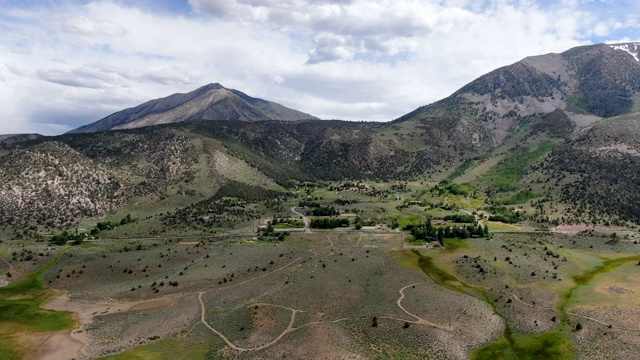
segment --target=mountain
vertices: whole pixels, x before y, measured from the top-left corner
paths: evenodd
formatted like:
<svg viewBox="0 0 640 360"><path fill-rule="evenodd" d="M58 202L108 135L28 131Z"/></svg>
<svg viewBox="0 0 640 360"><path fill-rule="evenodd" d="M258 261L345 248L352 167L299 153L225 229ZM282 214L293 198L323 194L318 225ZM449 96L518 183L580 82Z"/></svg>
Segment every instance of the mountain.
<svg viewBox="0 0 640 360"><path fill-rule="evenodd" d="M466 194L479 194L491 204L526 206L531 219L542 224L574 223L617 224L640 223L639 137L640 62L626 51L634 47L617 44L579 47L564 52L531 57L481 76L445 99L420 108L390 123L302 120L307 115L212 84L187 94L178 94L119 112L73 133L54 137L26 136L0 142L0 223L5 232L25 234L75 226L86 219L129 210L143 217L165 216L164 230L194 221L225 229L256 218L257 208L213 219L220 198L231 197L254 199L276 198L302 181L336 181L347 180L447 182L466 187ZM206 121L222 117L223 110L235 115L219 121Z"/></svg>
<svg viewBox="0 0 640 360"><path fill-rule="evenodd" d="M421 177L444 178L448 169L455 168L471 158L480 156L492 148L490 133L480 125L464 119L434 117L409 121L402 124L312 120L291 122L273 121L196 121L133 129L44 137L25 142L0 145L0 222L20 233L30 228L49 229L70 226L85 218L102 216L118 207L130 207L140 211L165 211L214 198L220 190L229 196L268 191L283 191L299 181L311 180L376 179L383 181Z"/></svg>
<svg viewBox="0 0 640 360"><path fill-rule="evenodd" d="M640 61L640 42L633 42L631 43L626 43L610 44L610 45L613 49L625 51L626 52L633 56L637 61Z"/></svg>
<svg viewBox="0 0 640 360"><path fill-rule="evenodd" d="M223 120L256 121L276 120L289 121L311 119L318 119L311 115L294 110L273 102L251 97L237 90L226 88L216 83L207 85L185 94L179 93L164 98L152 100L138 106L117 112L91 124L86 125L69 132L71 133L92 132L121 129L126 129L196 120Z"/></svg>
<svg viewBox="0 0 640 360"><path fill-rule="evenodd" d="M556 223L610 223L621 226L625 222L640 223L640 113L632 113L602 120L572 139L557 146L531 173L530 179L549 179L554 187L545 189L548 195L539 203L537 213L544 220L556 218ZM567 210L563 213L554 210L554 204L567 204Z"/></svg>
<svg viewBox="0 0 640 360"><path fill-rule="evenodd" d="M511 65L497 69L469 83L447 98L419 108L395 120L400 122L426 115L443 115L473 118L491 129L496 144L502 143L524 118L538 117L559 110L568 116L578 129L583 128L603 118L619 115L640 109L640 64L637 57L638 43L607 45L603 44L573 48L560 54L550 54L528 57Z"/></svg>

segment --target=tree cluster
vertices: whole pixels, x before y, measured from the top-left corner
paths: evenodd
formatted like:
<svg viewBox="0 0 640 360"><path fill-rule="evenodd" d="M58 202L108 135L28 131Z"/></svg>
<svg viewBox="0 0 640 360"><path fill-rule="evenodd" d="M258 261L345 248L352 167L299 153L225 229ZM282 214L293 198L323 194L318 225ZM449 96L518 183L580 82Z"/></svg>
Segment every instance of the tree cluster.
<svg viewBox="0 0 640 360"><path fill-rule="evenodd" d="M343 225L349 226L349 219L343 218L312 218L309 225L313 228L324 229L331 229L344 226Z"/></svg>
<svg viewBox="0 0 640 360"><path fill-rule="evenodd" d="M448 238L457 238L464 239L469 238L475 235L481 237L489 237L489 229L487 225L483 226L474 221L472 225L467 226L441 227L433 227L430 221L425 222L417 225L411 224L404 227L403 229L410 231L416 240L437 241L443 244L443 239Z"/></svg>
<svg viewBox="0 0 640 360"><path fill-rule="evenodd" d="M459 214L456 214L452 215L445 215L444 220L448 221L452 221L456 223L475 223L475 218L473 215Z"/></svg>
<svg viewBox="0 0 640 360"><path fill-rule="evenodd" d="M335 216L339 215L339 211L333 207L318 207L307 211L307 215L310 216Z"/></svg>

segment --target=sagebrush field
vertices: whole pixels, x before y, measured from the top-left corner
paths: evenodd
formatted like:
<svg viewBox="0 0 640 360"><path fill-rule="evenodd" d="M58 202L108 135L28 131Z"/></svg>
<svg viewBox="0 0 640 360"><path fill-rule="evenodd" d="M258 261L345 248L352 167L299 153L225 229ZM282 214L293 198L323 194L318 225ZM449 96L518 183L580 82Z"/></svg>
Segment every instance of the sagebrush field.
<svg viewBox="0 0 640 360"><path fill-rule="evenodd" d="M409 242L401 231L334 230L294 233L281 242L263 242L240 236L224 236L202 240L163 239L151 240L98 240L75 247L58 247L32 242L3 242L1 251L7 271L23 275L19 281L0 289L1 308L3 315L0 348L3 358L90 358L140 359L187 358L476 358L480 359L637 357L640 352L637 293L639 274L637 244L630 240L607 245L608 238L592 234L572 235L522 233L495 234L492 239L445 240L445 248L426 247ZM44 311L38 306L72 313ZM27 262L21 254L36 254Z"/></svg>

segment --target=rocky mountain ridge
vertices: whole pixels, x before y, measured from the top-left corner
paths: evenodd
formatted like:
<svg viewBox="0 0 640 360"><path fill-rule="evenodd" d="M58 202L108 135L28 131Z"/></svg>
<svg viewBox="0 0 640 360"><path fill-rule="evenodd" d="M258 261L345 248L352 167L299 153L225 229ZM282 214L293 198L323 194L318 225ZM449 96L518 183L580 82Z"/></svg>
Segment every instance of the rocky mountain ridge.
<svg viewBox="0 0 640 360"><path fill-rule="evenodd" d="M574 48L559 54L549 54L528 57L518 62L495 70L469 83L447 98L419 108L395 120L399 122L425 115L449 115L473 118L491 128L496 145L502 143L523 118L548 114L558 110L562 111L581 129L603 118L619 115L640 109L640 62L625 51L621 51L609 45L600 44ZM630 49L634 44L626 44Z"/></svg>
<svg viewBox="0 0 640 360"><path fill-rule="evenodd" d="M311 115L294 110L273 102L251 97L237 90L224 88L221 84L216 83L201 87L191 92L175 94L164 98L152 100L138 106L117 112L98 121L81 127L69 132L76 133L137 128L142 127L174 123L193 120L223 120L256 121L278 120L287 121L318 119Z"/></svg>

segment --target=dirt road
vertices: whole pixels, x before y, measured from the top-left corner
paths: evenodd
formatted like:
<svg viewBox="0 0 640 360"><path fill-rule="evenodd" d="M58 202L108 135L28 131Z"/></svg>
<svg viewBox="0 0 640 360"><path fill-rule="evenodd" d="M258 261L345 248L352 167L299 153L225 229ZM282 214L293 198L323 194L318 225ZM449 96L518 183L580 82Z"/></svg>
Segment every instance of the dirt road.
<svg viewBox="0 0 640 360"><path fill-rule="evenodd" d="M305 215L297 211L295 206L291 208L291 210L293 213L298 215L301 216L305 225L305 233L309 233L313 232L311 231L309 218Z"/></svg>

